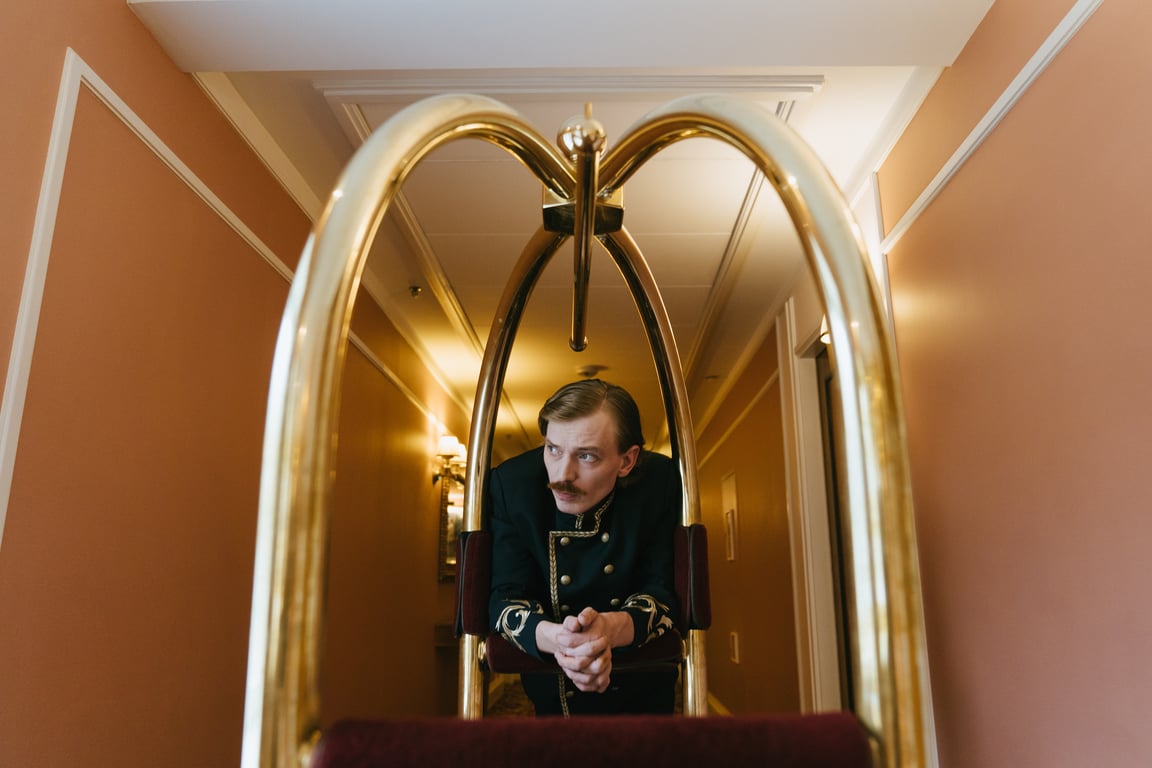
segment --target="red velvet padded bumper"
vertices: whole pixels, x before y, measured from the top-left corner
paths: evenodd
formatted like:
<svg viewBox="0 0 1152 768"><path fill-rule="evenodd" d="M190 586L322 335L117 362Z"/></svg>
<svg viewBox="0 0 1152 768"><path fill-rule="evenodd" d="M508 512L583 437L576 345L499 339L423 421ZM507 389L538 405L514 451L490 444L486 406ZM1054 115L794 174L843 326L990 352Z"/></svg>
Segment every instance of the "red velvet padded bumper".
<svg viewBox="0 0 1152 768"><path fill-rule="evenodd" d="M681 629L709 629L711 621L707 531L703 524L696 523L688 526L682 526L677 529L674 541L675 553L675 587L683 616Z"/></svg>
<svg viewBox="0 0 1152 768"><path fill-rule="evenodd" d="M491 557L492 537L490 532L483 530L463 532L458 538L457 550L456 634L458 638L462 633L483 636L489 634L488 608L491 585Z"/></svg>
<svg viewBox="0 0 1152 768"><path fill-rule="evenodd" d="M476 720L436 719L381 721L345 721L327 731L313 756L312 768L373 768L394 767L445 768L544 765L550 768L633 768L644 765L744 768L750 766L782 768L866 768L871 764L868 739L855 717L844 712L835 714L690 718L648 716L586 717L563 720L552 718L507 718Z"/></svg>

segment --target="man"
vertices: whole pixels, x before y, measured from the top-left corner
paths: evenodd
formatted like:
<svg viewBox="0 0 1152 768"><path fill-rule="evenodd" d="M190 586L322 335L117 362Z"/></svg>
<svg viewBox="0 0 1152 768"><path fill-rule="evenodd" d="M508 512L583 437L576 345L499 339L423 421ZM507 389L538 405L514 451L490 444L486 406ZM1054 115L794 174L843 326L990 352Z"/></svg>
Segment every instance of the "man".
<svg viewBox="0 0 1152 768"><path fill-rule="evenodd" d="M565 385L546 402L538 415L544 446L504 462L491 473L489 489L493 546L490 620L494 630L527 653L540 658L554 657L561 672L522 675L524 686L539 715L673 712L677 671L674 667L613 672L613 660L671 630L679 612L673 577L673 536L680 517L680 479L677 465L666 456L644 451L638 407L625 389L593 378Z"/></svg>

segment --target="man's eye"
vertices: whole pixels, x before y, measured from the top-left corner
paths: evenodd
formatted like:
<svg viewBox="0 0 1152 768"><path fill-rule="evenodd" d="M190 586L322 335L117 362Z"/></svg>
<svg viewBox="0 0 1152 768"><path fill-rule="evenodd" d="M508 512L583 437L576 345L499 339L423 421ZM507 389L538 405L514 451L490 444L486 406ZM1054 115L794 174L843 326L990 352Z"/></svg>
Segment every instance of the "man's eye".
<svg viewBox="0 0 1152 768"><path fill-rule="evenodd" d="M579 458L583 461L592 461L596 458L594 454L588 453L580 453Z"/></svg>

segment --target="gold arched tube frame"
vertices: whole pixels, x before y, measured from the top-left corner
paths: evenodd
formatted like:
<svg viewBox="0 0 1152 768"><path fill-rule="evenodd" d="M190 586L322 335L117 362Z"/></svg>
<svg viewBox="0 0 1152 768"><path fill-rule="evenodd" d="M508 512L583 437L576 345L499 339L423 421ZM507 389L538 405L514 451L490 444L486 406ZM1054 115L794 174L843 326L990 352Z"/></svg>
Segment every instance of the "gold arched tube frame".
<svg viewBox="0 0 1152 768"><path fill-rule="evenodd" d="M488 98L450 94L423 101L404 110L371 135L344 170L306 244L290 290L277 341L270 384L263 452L241 764L245 768L281 768L306 766L318 735L320 642L323 617L322 594L339 394L353 301L375 232L409 171L429 152L449 141L470 136L484 139L511 151L556 195L570 198L576 181L564 159L511 109Z"/></svg>
<svg viewBox="0 0 1152 768"><path fill-rule="evenodd" d="M569 164L510 108L485 97L452 95L431 98L405 109L369 137L343 173L305 247L282 319L270 386L261 481L242 755L242 768L306 767L319 730L318 672L323 611L322 594L336 419L353 300L376 229L408 173L430 150L463 136L485 139L512 152L558 197L572 199L576 182ZM935 747L900 391L892 336L859 232L839 190L807 145L771 113L726 97L700 96L674 101L643 118L603 159L599 175L602 194L619 188L650 156L678 140L705 135L732 144L751 159L777 190L796 227L825 305L838 366L845 442L845 490L849 523L857 714L880 745L881 764L892 768L935 765ZM539 231L525 251L521 263L555 251L563 237ZM632 247L625 237L602 239L626 277ZM494 413L498 388L478 392L475 408ZM478 500L482 490L479 470L470 466L465 497ZM477 643L466 636L461 653L478 654ZM474 419L469 456L479 439Z"/></svg>
<svg viewBox="0 0 1152 768"><path fill-rule="evenodd" d="M481 501L485 495L483 471L488 464L502 384L512 346L525 307L542 271L568 235L551 233L541 228L532 238L513 269L498 306L485 349L470 428L463 528L470 531L483 528ZM625 229L600 237L625 281L647 332L660 383L674 452L682 478L682 523L686 526L700 521L695 442L687 394L671 324L656 283L637 245ZM707 693L704 632L691 629L685 640L683 712L696 717L707 714ZM466 720L483 717L484 683L480 668L480 638L465 634L460 647L460 693L457 712ZM574 306L574 316L581 311Z"/></svg>
<svg viewBox="0 0 1152 768"><path fill-rule="evenodd" d="M651 156L674 143L688 138L711 137L743 151L773 186L793 221L825 306L837 366L844 446L844 496L848 513L853 665L857 715L873 735L881 765L904 768L936 765L936 751L916 539L902 403L893 335L858 226L838 187L811 148L784 122L755 105L724 96L702 95L674 100L646 115L607 153L600 166L601 195L618 190Z"/></svg>

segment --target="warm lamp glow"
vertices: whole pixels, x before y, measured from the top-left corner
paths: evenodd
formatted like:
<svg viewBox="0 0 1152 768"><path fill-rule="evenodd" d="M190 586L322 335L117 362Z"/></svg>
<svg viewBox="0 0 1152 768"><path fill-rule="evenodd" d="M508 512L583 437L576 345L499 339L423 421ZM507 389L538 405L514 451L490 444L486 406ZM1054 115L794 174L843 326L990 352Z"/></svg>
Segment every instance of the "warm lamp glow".
<svg viewBox="0 0 1152 768"><path fill-rule="evenodd" d="M439 466L437 471L433 475L433 483L437 482L444 476L450 476L462 483L463 479L462 475L463 467L466 462L466 447L453 435L442 435L438 440L436 454Z"/></svg>
<svg viewBox="0 0 1152 768"><path fill-rule="evenodd" d="M455 436L450 434L441 436L438 441L437 455L446 459L462 455L464 447Z"/></svg>
<svg viewBox="0 0 1152 768"><path fill-rule="evenodd" d="M819 336L819 341L828 346L831 342L831 336L828 324L827 316L825 314L822 318Z"/></svg>

